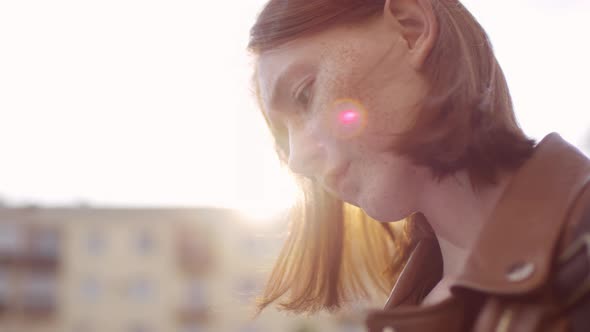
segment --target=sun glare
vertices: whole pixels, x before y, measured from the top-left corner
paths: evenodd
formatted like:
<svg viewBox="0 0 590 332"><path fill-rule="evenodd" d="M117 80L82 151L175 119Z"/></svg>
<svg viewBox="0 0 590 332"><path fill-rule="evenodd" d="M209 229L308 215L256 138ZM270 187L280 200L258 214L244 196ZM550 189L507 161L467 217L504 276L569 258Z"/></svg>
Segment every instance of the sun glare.
<svg viewBox="0 0 590 332"><path fill-rule="evenodd" d="M248 224L255 227L264 227L273 225L284 220L289 210L295 202L296 198L296 189L294 188L289 191L277 191L275 197L257 200L241 201L236 203L236 208L242 217L241 219Z"/></svg>
<svg viewBox="0 0 590 332"><path fill-rule="evenodd" d="M267 159L261 182L259 185L248 188L249 193L238 200L234 205L239 212L245 222L256 227L262 227L271 226L284 220L288 211L295 203L299 192L294 180L286 170L278 165L272 158Z"/></svg>

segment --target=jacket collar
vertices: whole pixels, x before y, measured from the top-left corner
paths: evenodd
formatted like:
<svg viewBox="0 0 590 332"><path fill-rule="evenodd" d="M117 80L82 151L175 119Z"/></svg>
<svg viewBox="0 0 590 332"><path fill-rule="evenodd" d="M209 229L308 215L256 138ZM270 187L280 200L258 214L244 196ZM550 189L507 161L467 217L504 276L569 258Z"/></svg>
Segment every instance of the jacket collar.
<svg viewBox="0 0 590 332"><path fill-rule="evenodd" d="M452 286L452 290L462 287L491 293L506 294L524 293L538 288L548 279L556 246L568 213L577 197L590 179L590 161L577 149L565 141L555 132L545 137L537 146L532 156L515 174L511 182L500 199L490 219L482 229L477 241L468 258L463 272Z"/></svg>
<svg viewBox="0 0 590 332"><path fill-rule="evenodd" d="M490 219L482 229L468 258L463 271L451 286L452 293L462 288L498 294L511 294L524 293L540 287L548 278L552 262L553 255L563 224L566 222L568 211L586 183L590 182L590 161L574 147L566 142L556 132L547 136L536 146L533 154L515 174L499 201ZM400 304L416 304L419 300L412 289L421 288L419 275L425 269L425 265L438 264L441 258L438 246L423 240L413 251L397 282L384 309L390 309Z"/></svg>

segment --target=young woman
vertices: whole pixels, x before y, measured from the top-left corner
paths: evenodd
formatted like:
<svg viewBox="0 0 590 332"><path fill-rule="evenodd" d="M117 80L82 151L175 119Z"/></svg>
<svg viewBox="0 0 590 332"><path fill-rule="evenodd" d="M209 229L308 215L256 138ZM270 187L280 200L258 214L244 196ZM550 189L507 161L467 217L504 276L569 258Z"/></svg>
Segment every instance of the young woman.
<svg viewBox="0 0 590 332"><path fill-rule="evenodd" d="M369 331L568 331L586 331L590 304L584 285L590 271L583 234L590 229L590 160L556 134L550 134L537 144L523 133L516 122L506 81L485 32L458 0L269 0L251 31L250 50L257 57L253 82L261 110L275 138L278 155L299 178L306 197L294 215L289 237L274 269L260 303L261 309L278 300L282 309L298 312L338 309L346 303L370 296L373 291L391 292L384 309L370 312L366 319Z"/></svg>

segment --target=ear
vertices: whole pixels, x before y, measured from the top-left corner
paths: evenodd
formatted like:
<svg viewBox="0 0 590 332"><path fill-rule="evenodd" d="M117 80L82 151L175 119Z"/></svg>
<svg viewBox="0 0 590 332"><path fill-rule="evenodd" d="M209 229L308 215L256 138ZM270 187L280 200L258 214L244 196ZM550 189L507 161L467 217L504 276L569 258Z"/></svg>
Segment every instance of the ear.
<svg viewBox="0 0 590 332"><path fill-rule="evenodd" d="M386 0L384 8L384 14L386 19L395 20L401 31L402 36L406 42L409 50L410 60L416 70L421 69L426 59L430 53L435 43L438 36L438 22L432 4L431 0Z"/></svg>

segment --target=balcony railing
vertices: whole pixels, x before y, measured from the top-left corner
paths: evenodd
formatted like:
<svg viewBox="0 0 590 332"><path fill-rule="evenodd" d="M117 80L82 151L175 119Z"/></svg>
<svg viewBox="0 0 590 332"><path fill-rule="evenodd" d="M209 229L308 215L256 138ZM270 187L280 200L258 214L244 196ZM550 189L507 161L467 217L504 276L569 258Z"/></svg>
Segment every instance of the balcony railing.
<svg viewBox="0 0 590 332"><path fill-rule="evenodd" d="M45 272L40 273L31 273L25 276L22 281L19 299L20 299L20 307L25 315L34 317L43 318L53 315L57 309L57 276L53 274Z"/></svg>
<svg viewBox="0 0 590 332"><path fill-rule="evenodd" d="M34 266L55 267L59 266L61 246L61 234L56 228L46 228L34 227L36 228L31 228L28 234L29 238L26 255L25 256L27 261Z"/></svg>
<svg viewBox="0 0 590 332"><path fill-rule="evenodd" d="M60 261L62 236L57 228L52 227L29 225L22 225L16 223L12 224L0 224L0 265L6 265L21 266L25 268L45 268L56 269Z"/></svg>

